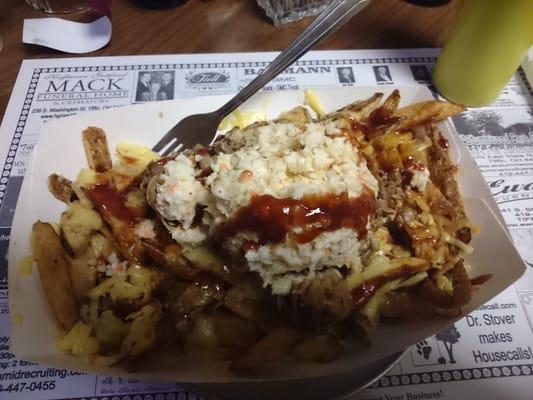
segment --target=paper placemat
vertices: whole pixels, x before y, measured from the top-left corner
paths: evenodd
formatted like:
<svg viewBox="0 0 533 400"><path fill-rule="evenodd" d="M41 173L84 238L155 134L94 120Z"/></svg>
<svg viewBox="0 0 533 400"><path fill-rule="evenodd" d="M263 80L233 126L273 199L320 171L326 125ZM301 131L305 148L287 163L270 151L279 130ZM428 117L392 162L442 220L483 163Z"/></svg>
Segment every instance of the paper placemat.
<svg viewBox="0 0 533 400"><path fill-rule="evenodd" d="M0 158L2 173L0 180L0 342L0 399L57 399L76 398L99 399L192 399L198 397L174 383L153 383L98 376L50 368L16 359L9 350L10 323L17 323L17 315L9 315L7 300L7 275L6 254L13 214L30 155L36 144L41 124L53 118L141 102L192 96L235 92L248 83L275 57L276 53L235 53L231 54L208 54L26 60L22 65L0 129ZM533 241L533 94L523 71L519 70L492 106L470 110L454 120L458 132L476 160L489 184L517 246L529 267L522 279L499 296L444 331L413 346L399 363L384 377L356 398L369 400L388 399L409 400L473 398L496 399L531 399L530 387L533 382L533 250L530 246ZM268 85L265 90L302 89L312 87L425 84L430 88L431 69L438 55L438 49L407 49L401 50L318 51L309 53ZM156 93L147 80L166 84Z"/></svg>

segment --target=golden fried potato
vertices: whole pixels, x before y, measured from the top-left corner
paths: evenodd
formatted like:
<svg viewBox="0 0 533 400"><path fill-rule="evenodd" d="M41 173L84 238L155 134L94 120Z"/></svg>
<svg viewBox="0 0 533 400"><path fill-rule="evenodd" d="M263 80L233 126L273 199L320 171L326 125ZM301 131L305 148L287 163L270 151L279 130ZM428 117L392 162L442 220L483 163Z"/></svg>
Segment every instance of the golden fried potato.
<svg viewBox="0 0 533 400"><path fill-rule="evenodd" d="M458 317L461 313L461 309L455 306L447 307L441 307L423 298L412 292L400 290L387 293L383 300L379 306L380 315L383 317L399 319L416 319L433 316L441 316L447 318Z"/></svg>
<svg viewBox="0 0 533 400"><path fill-rule="evenodd" d="M349 105L344 107L333 113L328 114L324 119L335 119L340 117L347 118L351 119L358 122L362 122L366 120L371 113L373 111L378 107L383 97L383 93L378 92L373 95L369 98L361 101L357 101Z"/></svg>
<svg viewBox="0 0 533 400"><path fill-rule="evenodd" d="M316 335L306 339L296 345L293 351L296 356L302 359L307 360L325 363L326 362L330 362L338 358L342 351L342 347L338 340L332 336L327 334L322 334L320 335Z"/></svg>
<svg viewBox="0 0 533 400"><path fill-rule="evenodd" d="M102 228L103 223L102 219L98 213L90 208L86 207L79 202L72 202L69 206L66 212L61 215L60 225L61 239L67 250L74 256L79 255L85 250L89 242L92 233Z"/></svg>
<svg viewBox="0 0 533 400"><path fill-rule="evenodd" d="M146 258L146 255L140 237L135 234L132 223L135 219L135 214L126 205L123 196L111 188L104 186L95 186L86 191L88 197L94 206L99 212L103 219L109 226L113 235L114 241L118 250L125 259L134 264L143 264ZM113 204L113 207L109 208L109 204Z"/></svg>
<svg viewBox="0 0 533 400"><path fill-rule="evenodd" d="M258 339L260 331L258 329L254 324L233 314L221 311L216 313L212 317L219 346L234 348L241 348L249 346Z"/></svg>
<svg viewBox="0 0 533 400"><path fill-rule="evenodd" d="M260 367L277 360L289 352L293 345L298 340L299 336L298 332L290 328L283 327L275 329L268 333L261 339L252 345L238 358L233 361L230 366L230 370L243 373Z"/></svg>
<svg viewBox="0 0 533 400"><path fill-rule="evenodd" d="M88 127L83 131L82 136L83 143L89 167L97 172L104 172L110 170L112 167L112 162L105 133L101 128L93 127Z"/></svg>
<svg viewBox="0 0 533 400"><path fill-rule="evenodd" d="M181 254L181 247L177 244L171 244L164 247L164 249L160 249L148 240L143 240L142 244L144 249L150 258L171 273L181 279L190 281L202 271L192 266Z"/></svg>
<svg viewBox="0 0 533 400"><path fill-rule="evenodd" d="M395 116L401 118L398 123L397 130L403 130L410 129L414 127L424 125L441 121L447 118L463 112L466 108L462 105L441 101L433 100L413 104L396 111Z"/></svg>
<svg viewBox="0 0 533 400"><path fill-rule="evenodd" d="M198 314L192 320L191 328L187 340L187 344L206 350L214 350L218 345L218 337L213 319L210 315Z"/></svg>
<svg viewBox="0 0 533 400"><path fill-rule="evenodd" d="M72 283L73 291L77 300L83 299L95 285L96 279L96 266L88 263L88 258L93 256L91 254L91 249L87 249L85 253L80 257L72 258L70 261L69 275Z"/></svg>
<svg viewBox="0 0 533 400"><path fill-rule="evenodd" d="M161 316L161 303L154 301L146 305L136 312L127 316L126 321L131 321L131 325L128 332L123 341L121 347L121 353L127 355L137 355L153 347L156 339L156 325Z"/></svg>
<svg viewBox="0 0 533 400"><path fill-rule="evenodd" d="M151 162L159 158L159 155L147 147L131 143L122 142L117 144L117 162L110 171L116 188L120 193L132 185L146 169Z"/></svg>
<svg viewBox="0 0 533 400"><path fill-rule="evenodd" d="M453 289L453 302L454 306L460 307L465 305L469 303L471 299L472 295L472 286L471 281L464 267L464 263L462 259L456 263L454 267L449 273L450 277L452 281Z"/></svg>
<svg viewBox="0 0 533 400"><path fill-rule="evenodd" d="M279 116L274 122L286 122L296 124L303 124L311 122L312 119L307 109L302 106L298 106L288 111L282 112Z"/></svg>
<svg viewBox="0 0 533 400"><path fill-rule="evenodd" d="M226 308L242 318L253 322L264 331L270 330L275 325L275 315L271 304L268 304L265 300L251 297L247 292L238 287L232 287L226 294L222 302Z"/></svg>
<svg viewBox="0 0 533 400"><path fill-rule="evenodd" d="M206 278L194 282L189 285L172 305L172 308L175 314L179 317L189 314L194 311L198 311L220 300L224 297L225 291L221 283L215 279L210 277L204 277Z"/></svg>
<svg viewBox="0 0 533 400"><path fill-rule="evenodd" d="M381 107L381 114L389 118L393 116L397 109L399 105L401 98L399 90L396 89L386 98Z"/></svg>
<svg viewBox="0 0 533 400"><path fill-rule="evenodd" d="M457 167L451 162L447 145L442 146L446 141L437 127L428 127L427 132L433 144L428 150L428 169L430 173L432 183L438 188L449 204L449 206L442 215L449 216L454 219L460 219L466 216L462 199L454 172L457 171Z"/></svg>
<svg viewBox="0 0 533 400"><path fill-rule="evenodd" d="M68 272L69 266L59 237L52 225L39 221L33 224L31 239L31 245L34 259L36 260L44 294L59 324L66 330L70 330L79 319L79 311Z"/></svg>
<svg viewBox="0 0 533 400"><path fill-rule="evenodd" d="M221 259L209 249L205 245L192 248L184 249L182 255L186 259L196 268L202 271L210 273L223 280L229 283L240 283L240 276L227 267Z"/></svg>
<svg viewBox="0 0 533 400"><path fill-rule="evenodd" d="M55 174L51 174L48 178L47 182L50 193L58 200L68 204L71 200L73 196L72 182L68 179L60 175Z"/></svg>
<svg viewBox="0 0 533 400"><path fill-rule="evenodd" d="M108 255L106 253L109 243L105 236L101 234L93 234L90 239L89 244L81 255L69 258L70 267L68 271L72 284L75 296L78 301L86 297L91 289L95 287L96 281L96 270L97 262L99 257L105 258Z"/></svg>

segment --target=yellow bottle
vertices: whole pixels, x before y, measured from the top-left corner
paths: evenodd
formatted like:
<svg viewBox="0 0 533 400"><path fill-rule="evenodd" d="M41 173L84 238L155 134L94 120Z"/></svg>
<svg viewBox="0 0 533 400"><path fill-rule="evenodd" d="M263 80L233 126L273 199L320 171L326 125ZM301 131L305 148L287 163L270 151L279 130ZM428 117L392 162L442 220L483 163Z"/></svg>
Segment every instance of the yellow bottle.
<svg viewBox="0 0 533 400"><path fill-rule="evenodd" d="M469 106L483 106L494 102L503 88L512 76L527 53L528 49L533 43L533 0L464 0L451 31L446 41L433 72L433 82L441 94L449 100Z"/></svg>

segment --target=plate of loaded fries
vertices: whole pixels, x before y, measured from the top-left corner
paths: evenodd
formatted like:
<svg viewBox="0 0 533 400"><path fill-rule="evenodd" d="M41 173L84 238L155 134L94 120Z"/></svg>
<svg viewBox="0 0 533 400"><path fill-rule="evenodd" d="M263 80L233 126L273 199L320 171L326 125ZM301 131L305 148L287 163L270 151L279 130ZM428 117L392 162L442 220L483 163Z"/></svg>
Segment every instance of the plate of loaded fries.
<svg viewBox="0 0 533 400"><path fill-rule="evenodd" d="M213 143L163 157L150 149L176 122L188 115L215 110L230 96L210 96L130 106L50 121L43 126L17 205L9 250L9 302L13 322L10 347L18 357L64 368L132 377L202 383L289 380L339 375L390 356L435 333L491 299L521 276L525 267L513 245L494 200L475 163L458 136L450 117L464 111L461 105L435 100L425 87L413 86L396 88L368 87L259 93L224 120Z"/></svg>

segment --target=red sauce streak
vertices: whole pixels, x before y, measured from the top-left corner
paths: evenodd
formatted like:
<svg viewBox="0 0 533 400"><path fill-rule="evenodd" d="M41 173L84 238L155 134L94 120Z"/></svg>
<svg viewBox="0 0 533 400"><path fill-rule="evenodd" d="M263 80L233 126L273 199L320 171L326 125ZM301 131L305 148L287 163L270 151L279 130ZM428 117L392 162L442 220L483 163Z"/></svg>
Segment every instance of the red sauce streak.
<svg viewBox="0 0 533 400"><path fill-rule="evenodd" d="M350 118L350 126L353 132L354 131L360 131L364 133L367 133L368 129L368 127L360 122Z"/></svg>
<svg viewBox="0 0 533 400"><path fill-rule="evenodd" d="M492 278L493 274L485 274L481 275L471 279L471 285L481 285L485 283Z"/></svg>
<svg viewBox="0 0 533 400"><path fill-rule="evenodd" d="M107 218L113 217L132 224L137 220L136 216L126 205L124 197L111 187L102 185L97 185L87 190L87 194L100 213Z"/></svg>
<svg viewBox="0 0 533 400"><path fill-rule="evenodd" d="M403 265L398 268L387 272L382 275L364 282L363 284L352 290L351 294L352 304L354 311L361 309L366 304L379 288L389 281L427 269L427 265L413 266L407 265Z"/></svg>
<svg viewBox="0 0 533 400"><path fill-rule="evenodd" d="M194 151L195 156L196 155L205 156L209 156L210 154L208 150L209 149L203 148L199 148Z"/></svg>
<svg viewBox="0 0 533 400"><path fill-rule="evenodd" d="M336 195L332 194L307 196L300 200L296 200L291 198L279 199L269 195L254 196L249 205L239 210L233 218L220 227L216 235L219 240L224 238L233 236L239 232L244 231L257 234L259 244L280 243L288 233L297 243L307 243L323 232L346 228L356 229L360 238L367 234L366 227L369 215L375 210L375 200L370 190L365 189L361 196L354 198L349 198L347 193ZM295 228L300 229L295 233Z"/></svg>
<svg viewBox="0 0 533 400"><path fill-rule="evenodd" d="M173 156L165 156L151 162L152 165L164 165L169 162L175 159L175 157Z"/></svg>
<svg viewBox="0 0 533 400"><path fill-rule="evenodd" d="M352 290L351 295L352 301L352 305L355 311L360 310L366 304L379 288L387 282L387 279L383 277L378 277L365 282L358 287Z"/></svg>
<svg viewBox="0 0 533 400"><path fill-rule="evenodd" d="M441 148L446 149L449 147L449 143L448 143L447 139L446 139L441 135L439 135L438 143Z"/></svg>
<svg viewBox="0 0 533 400"><path fill-rule="evenodd" d="M405 168L408 168L415 171L423 171L425 167L424 166L423 164L415 160L414 160L412 156L408 156L403 162Z"/></svg>
<svg viewBox="0 0 533 400"><path fill-rule="evenodd" d="M367 135L375 131L380 127L384 125L389 125L399 121L400 118L392 115L381 107L373 111L372 111L367 120L366 123L362 123L354 119L350 119L350 126L353 131L358 131L362 132Z"/></svg>
<svg viewBox="0 0 533 400"><path fill-rule="evenodd" d="M259 244L252 241L245 241L242 247L242 250L245 252L249 252L247 251L253 250L255 251L259 249L260 245Z"/></svg>
<svg viewBox="0 0 533 400"><path fill-rule="evenodd" d="M371 128L378 127L384 125L389 125L394 123L398 121L400 117L396 117L382 107L380 107L371 112L368 118L367 123L368 127Z"/></svg>

